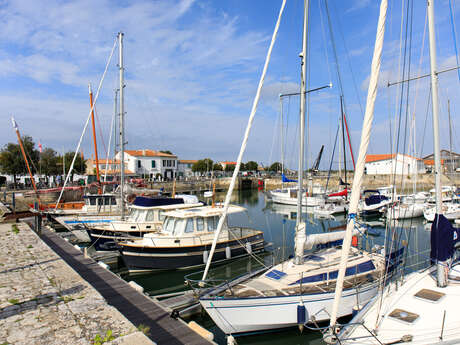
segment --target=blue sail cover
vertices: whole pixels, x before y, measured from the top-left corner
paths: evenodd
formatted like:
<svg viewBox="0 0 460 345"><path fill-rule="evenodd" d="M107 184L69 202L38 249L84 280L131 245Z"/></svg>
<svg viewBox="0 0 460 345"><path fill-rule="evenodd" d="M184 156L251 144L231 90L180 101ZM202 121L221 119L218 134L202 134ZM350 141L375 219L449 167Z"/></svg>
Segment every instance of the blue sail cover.
<svg viewBox="0 0 460 345"><path fill-rule="evenodd" d="M137 196L134 201L132 205L147 207L161 206L177 204L183 204L184 202L182 198L178 198L158 197L151 197Z"/></svg>
<svg viewBox="0 0 460 345"><path fill-rule="evenodd" d="M454 244L459 240L459 236L458 229L454 229L452 225L448 219L444 215L440 214L436 214L431 228L431 250L430 257L433 262L440 261L445 261L450 258L451 258L454 252Z"/></svg>
<svg viewBox="0 0 460 345"><path fill-rule="evenodd" d="M288 179L283 172L282 177L282 182L297 182L297 180L292 179Z"/></svg>

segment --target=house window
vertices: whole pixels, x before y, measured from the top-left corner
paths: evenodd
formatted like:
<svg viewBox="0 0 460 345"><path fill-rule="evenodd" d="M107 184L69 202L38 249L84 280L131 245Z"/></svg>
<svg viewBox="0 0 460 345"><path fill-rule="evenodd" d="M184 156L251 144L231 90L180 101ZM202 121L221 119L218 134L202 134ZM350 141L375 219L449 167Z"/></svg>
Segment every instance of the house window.
<svg viewBox="0 0 460 345"><path fill-rule="evenodd" d="M141 169L141 160L138 160L138 165L137 163L139 169L140 167Z"/></svg>
<svg viewBox="0 0 460 345"><path fill-rule="evenodd" d="M151 163L151 167L154 168L155 168L155 160L152 160Z"/></svg>
<svg viewBox="0 0 460 345"><path fill-rule="evenodd" d="M175 161L173 160L172 162L172 166L175 167Z"/></svg>
<svg viewBox="0 0 460 345"><path fill-rule="evenodd" d="M163 166L165 167L166 166L166 162L168 161L164 160L163 161Z"/></svg>

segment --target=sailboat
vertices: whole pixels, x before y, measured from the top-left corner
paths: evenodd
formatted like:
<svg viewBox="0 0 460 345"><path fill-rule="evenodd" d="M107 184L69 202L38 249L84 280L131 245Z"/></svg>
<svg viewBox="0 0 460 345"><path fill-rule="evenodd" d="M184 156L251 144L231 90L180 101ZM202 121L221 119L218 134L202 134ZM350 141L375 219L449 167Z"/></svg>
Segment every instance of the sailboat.
<svg viewBox="0 0 460 345"><path fill-rule="evenodd" d="M415 272L406 276L403 281L396 281L386 286L380 294L370 303L352 320L350 325L344 327L337 336L335 331L341 327L336 322L335 313L331 318L331 327L327 337L328 343L336 340L341 344L400 344L407 343L421 345L460 344L460 315L457 310L460 303L460 263L453 261L454 249L454 243L459 240L458 228L456 231L443 214L441 191L441 164L439 142L438 105L438 82L436 62L434 12L434 0L428 0L427 5L429 32L431 76L431 86L433 121L433 131L435 167L436 213L431 229L431 251L430 255L433 265L420 271ZM336 304L340 304L340 286L336 295Z"/></svg>
<svg viewBox="0 0 460 345"><path fill-rule="evenodd" d="M202 293L200 300L201 305L221 330L227 334L260 331L297 326L303 327L305 323L324 321L329 319L337 279L339 258L342 252L339 247L344 237L344 231L321 234L306 235L306 225L302 218L302 196L297 194L297 211L295 242L295 257L276 265L223 284L216 288L211 288ZM365 304L375 295L386 268L386 257L378 251L367 252L354 247L349 255L350 260L346 268L346 286L339 312L341 316L350 315L357 304ZM304 12L303 51L301 55L302 74L301 72L300 139L298 179L299 191L303 181L304 132L306 95L305 89L308 14L308 0ZM206 286L206 271L199 286ZM305 250L318 249L306 255ZM355 236L359 233L358 229L354 229Z"/></svg>

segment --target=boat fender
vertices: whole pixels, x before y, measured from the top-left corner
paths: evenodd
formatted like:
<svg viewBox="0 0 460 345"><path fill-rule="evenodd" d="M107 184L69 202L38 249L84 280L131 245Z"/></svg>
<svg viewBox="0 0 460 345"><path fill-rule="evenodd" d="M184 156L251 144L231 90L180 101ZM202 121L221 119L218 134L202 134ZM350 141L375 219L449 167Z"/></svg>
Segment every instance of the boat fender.
<svg viewBox="0 0 460 345"><path fill-rule="evenodd" d="M355 234L352 238L352 245L353 247L357 247L358 245L358 238Z"/></svg>
<svg viewBox="0 0 460 345"><path fill-rule="evenodd" d="M206 251L203 251L203 263L207 263L208 259L208 255L209 255L208 251L204 250Z"/></svg>
<svg viewBox="0 0 460 345"><path fill-rule="evenodd" d="M237 345L237 343L235 339L232 335L228 335L227 338L227 345Z"/></svg>
<svg viewBox="0 0 460 345"><path fill-rule="evenodd" d="M297 305L297 323L301 332L303 331L303 328L306 321L306 310L305 306L302 301Z"/></svg>
<svg viewBox="0 0 460 345"><path fill-rule="evenodd" d="M358 304L358 305L353 306L352 313L352 317L354 317L360 312L363 307L363 306Z"/></svg>
<svg viewBox="0 0 460 345"><path fill-rule="evenodd" d="M109 268L109 266L105 263L101 261L98 261L98 265L108 270Z"/></svg>
<svg viewBox="0 0 460 345"><path fill-rule="evenodd" d="M231 257L231 251L230 247L227 246L225 249L226 259L230 259Z"/></svg>
<svg viewBox="0 0 460 345"><path fill-rule="evenodd" d="M251 242L246 242L246 249L249 254L253 253L252 252L252 247Z"/></svg>

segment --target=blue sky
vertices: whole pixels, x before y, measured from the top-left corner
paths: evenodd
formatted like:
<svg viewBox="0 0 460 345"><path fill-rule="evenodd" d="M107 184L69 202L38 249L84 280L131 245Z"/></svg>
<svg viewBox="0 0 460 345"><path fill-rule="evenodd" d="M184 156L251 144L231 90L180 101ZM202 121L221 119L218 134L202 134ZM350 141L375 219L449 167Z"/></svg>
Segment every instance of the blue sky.
<svg viewBox="0 0 460 345"><path fill-rule="evenodd" d="M90 81L96 90L118 30L125 33L126 90L125 95L127 149L169 149L183 159L212 158L216 160L236 160L253 99L281 2L273 0L169 1L42 1L14 0L0 3L0 67L1 146L16 139L8 118L14 114L23 134L30 135L45 146L67 151L75 149L89 110L87 85ZM368 0L329 1L329 9L344 90L346 109L355 152L358 146L380 2ZM297 91L299 82L302 18L303 0L288 0L244 161L253 160L266 164L279 159L279 93ZM329 159L339 115L339 89L324 1L312 0L311 5L311 24L309 66L311 88L333 83L333 88L313 93L309 99L309 160L314 159L321 145L325 144L325 158ZM370 153L388 153L401 91L398 87L386 88L387 82L402 79L397 69L400 56L401 1L390 0L379 93L370 148ZM416 117L416 137L418 150L425 154L431 153L431 112L427 115L429 78L410 84L409 109ZM414 1L411 58L411 75L429 73L427 32L422 50L425 22L425 1ZM447 0L438 0L436 7L438 46L438 65L441 69L457 65ZM441 146L448 148L447 99L451 99L451 115L455 131L458 127L459 81L455 71L440 76ZM113 108L113 91L117 86L117 56L113 58L98 101L97 112L104 140L99 139L99 151L106 151ZM296 165L298 97L283 103L284 113L289 116L286 160L292 166ZM93 154L88 130L83 142L85 156ZM454 0L456 26L460 27L460 1ZM400 152L409 152L407 147L401 134ZM458 136L454 135L454 150L460 151ZM408 130L405 142L411 137Z"/></svg>

